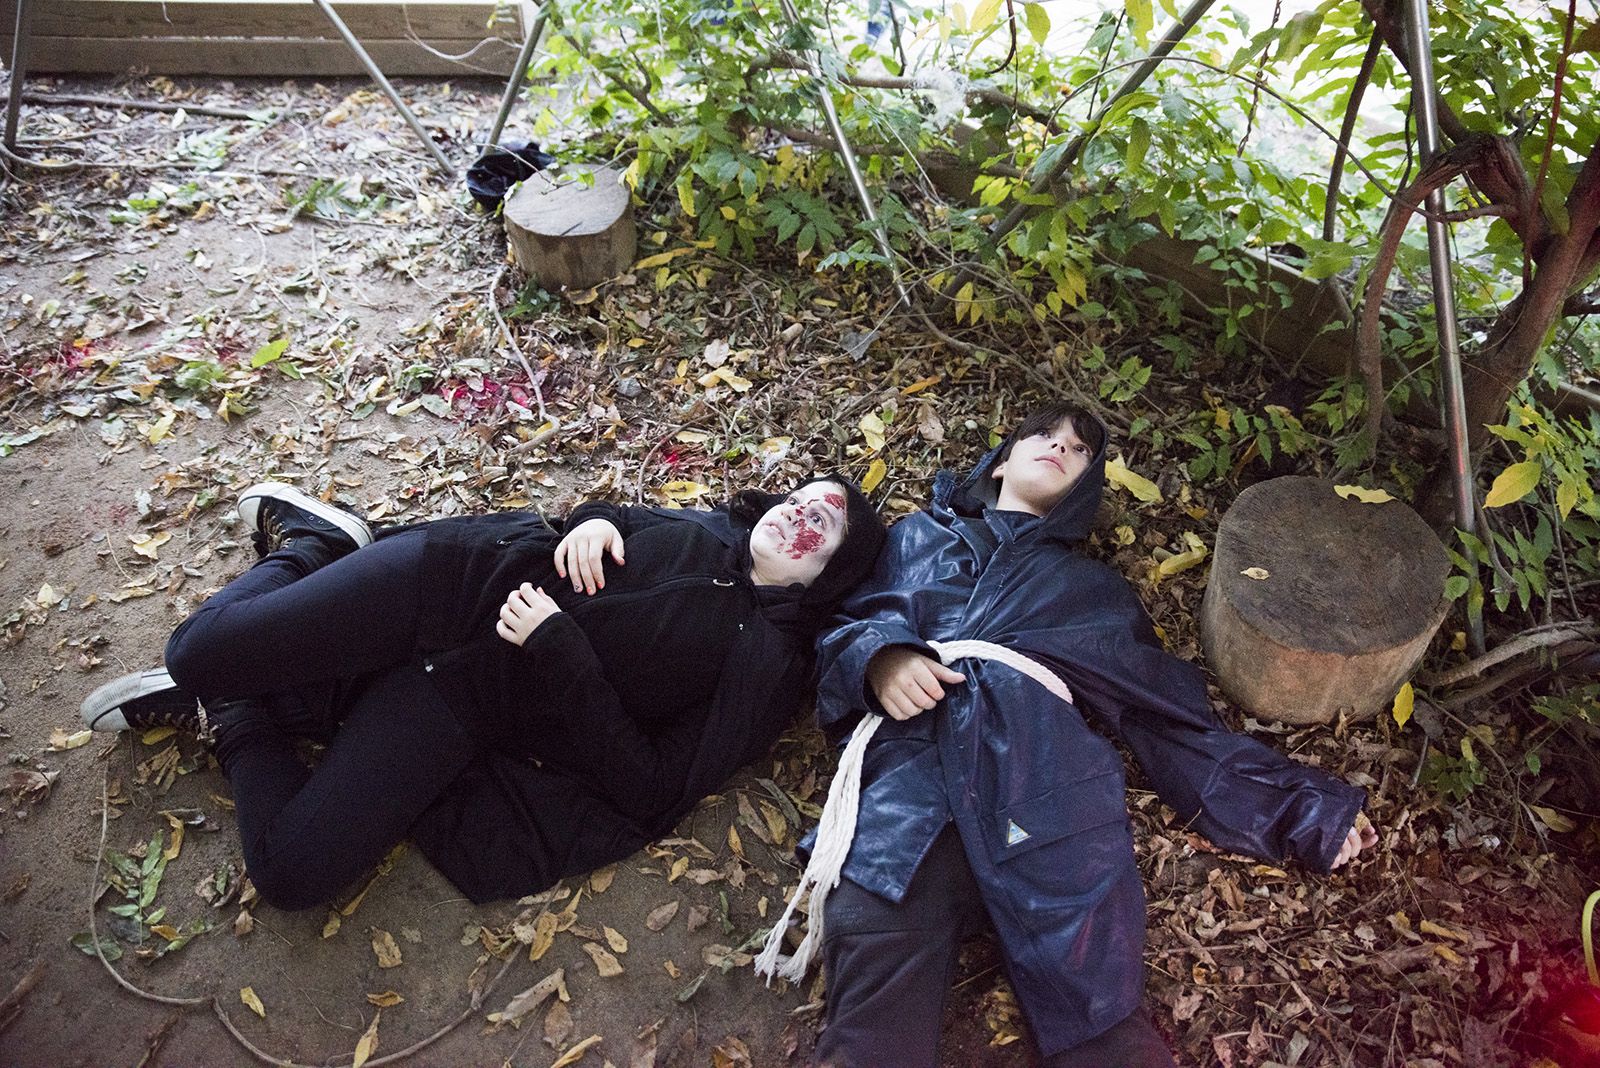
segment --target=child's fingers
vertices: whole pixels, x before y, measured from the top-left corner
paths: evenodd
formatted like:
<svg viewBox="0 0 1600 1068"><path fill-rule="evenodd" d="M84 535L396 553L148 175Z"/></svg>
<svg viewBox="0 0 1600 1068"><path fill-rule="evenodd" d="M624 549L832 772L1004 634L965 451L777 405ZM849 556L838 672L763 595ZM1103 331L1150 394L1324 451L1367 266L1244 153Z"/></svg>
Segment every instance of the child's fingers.
<svg viewBox="0 0 1600 1068"><path fill-rule="evenodd" d="M559 577L563 578L567 577L566 563L568 550L570 545L570 536L559 542L554 555L554 562L556 571Z"/></svg>
<svg viewBox="0 0 1600 1068"><path fill-rule="evenodd" d="M624 541L619 535L611 537L611 550L613 558L617 564L621 565L625 564L624 553Z"/></svg>
<svg viewBox="0 0 1600 1068"><path fill-rule="evenodd" d="M932 673L941 681L954 684L964 683L967 679L962 673L955 671L944 665L935 661L930 661Z"/></svg>

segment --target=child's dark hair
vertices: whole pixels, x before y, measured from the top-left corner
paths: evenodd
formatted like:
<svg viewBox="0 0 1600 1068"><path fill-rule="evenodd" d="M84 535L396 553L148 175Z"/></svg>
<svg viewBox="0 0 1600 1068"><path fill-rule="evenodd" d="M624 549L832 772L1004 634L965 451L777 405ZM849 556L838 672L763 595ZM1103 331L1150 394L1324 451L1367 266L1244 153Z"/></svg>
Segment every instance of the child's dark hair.
<svg viewBox="0 0 1600 1068"><path fill-rule="evenodd" d="M1097 418L1074 405L1064 402L1055 402L1032 410L1022 421L1010 436L999 462L1003 462L1008 458L1015 442L1037 434L1051 432L1064 421L1070 421L1073 432L1081 442L1089 448L1092 454L1098 454L1104 445L1104 428Z"/></svg>

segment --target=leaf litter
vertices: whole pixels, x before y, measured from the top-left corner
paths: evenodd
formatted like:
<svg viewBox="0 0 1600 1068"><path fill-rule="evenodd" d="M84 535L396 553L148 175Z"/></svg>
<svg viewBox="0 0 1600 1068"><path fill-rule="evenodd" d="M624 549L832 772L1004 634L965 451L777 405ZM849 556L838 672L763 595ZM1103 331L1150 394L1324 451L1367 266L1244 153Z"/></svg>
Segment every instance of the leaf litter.
<svg viewBox="0 0 1600 1068"><path fill-rule="evenodd" d="M567 304L502 278L495 228L359 138L336 148L338 130L387 124L381 99L364 89L348 95L298 144L283 123L188 120L182 140L141 116L106 135L140 169L105 175L93 198L55 177L0 192L17 223L0 242L0 266L105 247L109 254L31 292L0 285L0 463L50 455L70 433L143 470L95 545L95 588L52 582L0 610L3 643L60 639L61 667L97 674L93 622L168 607L181 617L244 562L244 536L227 513L233 492L265 472L296 472L305 489L385 523L517 507L557 511L582 495L692 506L745 486L779 487L816 466L838 466L876 487L891 516L919 507L939 465L967 465L1030 405L1053 395L1039 384L1082 376L1090 349L1136 351L1144 342L1102 324L1063 324L1064 342L974 333L989 354L956 355L883 310L873 278L801 272L772 260L747 273L682 269L722 266L658 203L640 207L641 237L673 258L615 279ZM1418 1064L1462 1064L1467 1035L1503 1044L1525 1026L1554 965L1600 839L1593 817L1504 781L1462 802L1409 786L1420 743L1400 713L1341 731L1273 729L1222 711L1240 726L1369 787L1381 848L1347 873L1325 880L1225 856L1191 833L1134 777L1130 806L1150 902L1150 1001L1183 1055L1225 1064L1374 1062L1402 1049ZM621 873L651 889L635 916L580 923L582 896L564 888L512 922L476 924L467 942L492 958L515 951L620 970L626 929L666 933L683 905L703 970L677 993L693 999L713 972L743 966L767 909L793 885L792 843L825 797L832 757L817 731L797 725L755 772L687 819L680 835L587 880L589 895L606 894ZM1172 651L1199 659L1196 618L1214 526L1238 485L1190 482L1177 450L1125 437L1090 549L1135 582ZM190 866L185 818L161 817L168 832L107 853L107 958L129 948L150 965L211 928L158 901L167 865ZM1181 432L1179 413L1253 401L1263 383L1219 359L1201 360L1205 387L1172 375L1158 405L1134 398L1118 416ZM964 955L962 996L981 1042L1020 1052L1026 1024L983 949ZM182 287L160 283L161 265L204 226L225 226L258 246L293 240L293 260L185 249ZM158 798L205 761L153 731L128 780ZM343 295L357 287L398 293L425 280L439 299L412 317L354 315ZM248 878L224 867L200 878L208 907L240 904L235 933L249 933ZM21 812L44 805L63 769L13 766L5 795ZM552 995L569 1002L563 967L487 1018L515 1024ZM304 173L251 173L245 153L267 148L304 164ZM69 776L84 771L84 740L59 727L59 755ZM528 368L502 350L489 300L502 307ZM332 940L375 883L329 914L321 935ZM394 937L371 926L377 965L402 959ZM249 104L293 107L279 89L233 90ZM1511 713L1482 704L1473 715L1505 738ZM741 1063L741 1045L712 1036L718 1062ZM440 106L441 126L469 135L464 111ZM61 131L92 122L87 110L61 109ZM547 1012L545 1037L582 1032ZM1385 490L1340 487L1360 501L1382 502ZM575 1044L558 1063L574 1063L602 1037ZM377 1012L356 1044L376 1049ZM266 1011L249 985L238 996L259 1016ZM146 80L155 92L185 93L166 79Z"/></svg>

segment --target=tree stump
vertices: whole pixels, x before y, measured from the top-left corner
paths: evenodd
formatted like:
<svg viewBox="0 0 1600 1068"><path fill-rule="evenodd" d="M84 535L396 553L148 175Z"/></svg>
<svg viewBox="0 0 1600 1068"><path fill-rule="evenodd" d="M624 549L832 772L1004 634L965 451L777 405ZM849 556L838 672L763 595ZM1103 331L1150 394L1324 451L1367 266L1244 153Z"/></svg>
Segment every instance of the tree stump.
<svg viewBox="0 0 1600 1068"><path fill-rule="evenodd" d="M636 252L636 232L629 191L618 172L604 167L582 165L566 167L555 180L540 171L522 183L504 202L503 218L513 259L526 274L546 290L586 289L629 269ZM586 172L594 175L593 184L586 184L575 175Z"/></svg>
<svg viewBox="0 0 1600 1068"><path fill-rule="evenodd" d="M1339 497L1330 484L1314 477L1282 477L1257 484L1243 492L1221 520L1201 614L1201 634L1206 656L1224 691L1253 716L1295 724L1326 723L1343 714L1352 719L1369 718L1389 706L1402 683L1410 676L1449 607L1443 591L1451 563L1437 536L1410 507L1396 500L1373 505Z"/></svg>

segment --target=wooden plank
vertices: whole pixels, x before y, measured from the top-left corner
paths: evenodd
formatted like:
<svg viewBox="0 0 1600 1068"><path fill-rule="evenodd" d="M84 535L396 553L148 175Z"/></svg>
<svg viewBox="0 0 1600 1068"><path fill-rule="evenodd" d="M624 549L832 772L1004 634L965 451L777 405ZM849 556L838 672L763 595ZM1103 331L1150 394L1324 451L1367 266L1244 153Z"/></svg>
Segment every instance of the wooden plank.
<svg viewBox="0 0 1600 1068"><path fill-rule="evenodd" d="M33 0L32 27L34 37L72 38L88 32L98 38L200 38L207 37L336 38L337 34L320 9L305 0L247 0L235 4L202 0ZM497 37L521 43L521 21L517 6L507 7L491 27L497 8L492 2L397 3L392 0L339 0L333 7L360 40L404 39L413 34L425 40L476 40ZM0 0L0 25L9 31L15 24L15 0Z"/></svg>
<svg viewBox="0 0 1600 1068"><path fill-rule="evenodd" d="M72 37L33 37L29 73L119 74L134 69L172 75L267 76L302 77L365 75L366 70L344 41L260 38L185 39ZM366 40L362 43L382 70L389 76L507 77L516 61L517 49L498 43L486 45L466 61L441 60L410 40ZM430 42L438 51L462 53L476 44L478 40ZM10 56L11 37L0 38L0 54Z"/></svg>

